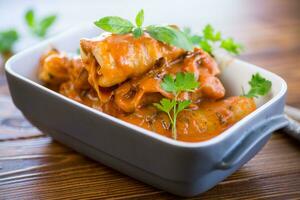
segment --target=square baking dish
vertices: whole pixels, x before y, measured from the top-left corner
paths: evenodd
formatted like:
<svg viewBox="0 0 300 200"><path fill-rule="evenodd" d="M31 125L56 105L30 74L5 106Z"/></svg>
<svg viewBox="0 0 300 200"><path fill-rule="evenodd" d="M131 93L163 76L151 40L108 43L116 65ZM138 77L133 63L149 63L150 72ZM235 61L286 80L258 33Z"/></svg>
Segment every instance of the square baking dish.
<svg viewBox="0 0 300 200"><path fill-rule="evenodd" d="M102 32L91 26L85 26L71 30L51 39L47 40L12 57L6 64L6 73L11 94L14 102L28 120L42 131L50 135L55 139L75 150L91 158L139 180L174 194L182 196L193 196L208 190L237 170L248 161L263 147L270 137L273 131L285 126L287 122L283 115L283 109L285 102L285 96L287 88L285 81L278 76L257 66L235 59L223 59L221 79L227 91L227 96L240 95L242 86L248 90L248 81L254 73L258 72L268 79L272 81L272 90L268 96L257 100L258 109L253 112L215 138L203 142L191 143L176 141L120 120L74 101L43 86L37 78L37 68L40 56L51 47L68 52L75 52L79 47L79 39L85 37L95 37Z"/></svg>

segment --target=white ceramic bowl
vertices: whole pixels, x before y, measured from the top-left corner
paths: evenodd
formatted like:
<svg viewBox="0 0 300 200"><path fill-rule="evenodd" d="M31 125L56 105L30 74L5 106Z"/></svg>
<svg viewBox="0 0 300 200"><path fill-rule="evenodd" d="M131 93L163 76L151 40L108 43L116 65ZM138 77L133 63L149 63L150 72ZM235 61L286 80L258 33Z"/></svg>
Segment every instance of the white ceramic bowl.
<svg viewBox="0 0 300 200"><path fill-rule="evenodd" d="M75 52L79 47L79 40L83 37L93 37L100 34L100 30L89 26L75 29L43 42L12 57L6 64L6 72L10 90L14 103L23 113L29 121L44 132L49 134L55 139L83 154L130 176L159 188L181 196L194 196L209 189L230 175L253 157L265 145L273 131L288 124L283 115L284 99L287 88L285 81L277 75L254 65L238 60L230 60L223 69L221 77L227 91L227 95L241 95L241 86L248 90L248 81L254 73L258 72L273 82L272 90L269 96L258 100L259 108L215 138L203 142L191 143L176 141L120 120L74 101L41 85L37 77L37 67L40 56L52 46L60 50L68 52Z"/></svg>

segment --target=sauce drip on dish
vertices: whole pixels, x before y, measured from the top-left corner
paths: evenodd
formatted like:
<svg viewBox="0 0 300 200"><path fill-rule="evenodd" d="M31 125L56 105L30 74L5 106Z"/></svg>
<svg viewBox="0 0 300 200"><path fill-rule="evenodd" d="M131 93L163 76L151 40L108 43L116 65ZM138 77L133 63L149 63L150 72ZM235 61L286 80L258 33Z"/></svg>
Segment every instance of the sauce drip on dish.
<svg viewBox="0 0 300 200"><path fill-rule="evenodd" d="M189 108L179 113L177 121L177 139L181 141L196 142L208 140L218 135L254 110L256 106L253 99L239 96L225 98L225 88L217 76L220 71L214 58L200 48L196 48L190 52L158 41L150 37L145 33L142 37L134 38L132 34L114 35L108 35L102 38L90 39L82 39L80 43L81 55L73 57L54 49L47 52L41 57L39 67L39 79L48 87L74 100L125 121L168 137L172 137L172 133L170 121L166 113L160 111L152 104L158 102L163 98L174 99L174 94L166 91L160 86L165 75L175 75L180 72L186 72L193 73L200 86L195 91L181 92L177 98L181 100L191 100Z"/></svg>

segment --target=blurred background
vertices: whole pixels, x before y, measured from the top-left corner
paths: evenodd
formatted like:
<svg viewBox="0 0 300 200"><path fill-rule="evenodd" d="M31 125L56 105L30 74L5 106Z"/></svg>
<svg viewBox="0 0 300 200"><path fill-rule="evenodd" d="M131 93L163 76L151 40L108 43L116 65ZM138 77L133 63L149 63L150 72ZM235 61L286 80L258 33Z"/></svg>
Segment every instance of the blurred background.
<svg viewBox="0 0 300 200"><path fill-rule="evenodd" d="M282 48L289 49L297 47L300 44L290 43L295 38L299 38L299 14L300 4L298 0L267 0L263 1L255 0L205 0L167 0L163 1L159 0L141 0L137 1L123 0L86 0L82 1L60 0L0 0L0 11L1 15L0 24L0 30L8 28L16 28L20 34L20 39L16 46L16 50L18 51L28 47L38 41L29 32L24 19L25 12L29 9L34 9L36 15L41 17L53 14L57 15L57 19L55 23L48 32L47 37L81 24L86 24L91 23L101 17L109 15L116 15L133 20L137 12L142 8L145 10L145 24L176 24L182 27L190 27L196 32L200 32L204 26L208 23L212 24L217 30L222 30L222 33L233 37L246 45L246 54L265 52L271 50L275 51ZM277 34L279 28L280 30L280 36Z"/></svg>

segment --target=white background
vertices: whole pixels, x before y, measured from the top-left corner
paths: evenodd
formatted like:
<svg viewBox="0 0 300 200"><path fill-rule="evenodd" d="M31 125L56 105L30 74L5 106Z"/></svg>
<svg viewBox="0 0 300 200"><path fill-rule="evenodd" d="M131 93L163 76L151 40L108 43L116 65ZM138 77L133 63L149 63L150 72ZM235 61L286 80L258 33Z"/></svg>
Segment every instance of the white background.
<svg viewBox="0 0 300 200"><path fill-rule="evenodd" d="M50 14L57 14L58 18L56 23L49 32L48 37L54 34L62 31L74 26L85 23L90 23L104 16L111 15L117 15L128 19L133 20L137 12L142 8L145 10L145 24L176 24L182 27L191 27L195 32L199 32L205 24L210 23L218 29L222 30L226 34L229 29L232 36L233 30L242 18L249 18L254 13L245 13L241 8L248 6L247 1L239 0L207 0L203 1L199 0L169 0L165 1L161 0L110 0L86 0L82 1L60 0L0 0L0 30L16 27L21 36L20 40L16 46L17 51L24 49L39 41L38 39L32 37L28 31L24 21L24 14L29 8L33 8L36 12L37 16L41 17ZM226 27L222 26L226 23Z"/></svg>

